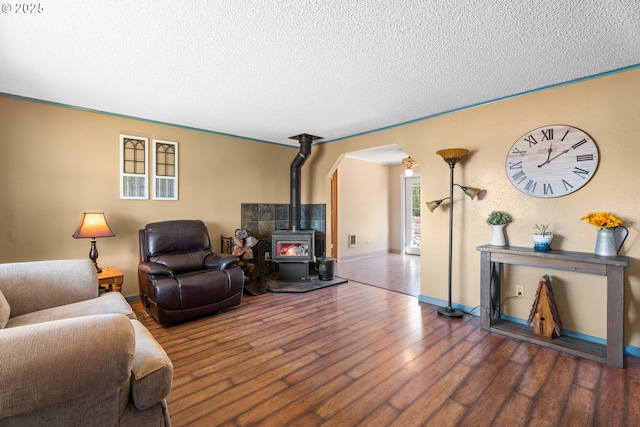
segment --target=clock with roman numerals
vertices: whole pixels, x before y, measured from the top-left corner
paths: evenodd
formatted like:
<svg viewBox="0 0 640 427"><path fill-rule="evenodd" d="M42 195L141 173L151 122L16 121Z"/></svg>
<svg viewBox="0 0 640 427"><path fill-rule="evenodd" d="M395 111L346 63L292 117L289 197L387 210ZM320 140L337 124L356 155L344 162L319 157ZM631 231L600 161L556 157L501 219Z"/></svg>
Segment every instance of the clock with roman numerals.
<svg viewBox="0 0 640 427"><path fill-rule="evenodd" d="M597 168L599 159L597 146L591 137L583 131L575 127L563 125L547 125L528 132L516 141L508 152L506 160L506 172L509 180L520 191L530 196L541 198L553 198L567 195L576 191L585 185L593 176Z"/></svg>

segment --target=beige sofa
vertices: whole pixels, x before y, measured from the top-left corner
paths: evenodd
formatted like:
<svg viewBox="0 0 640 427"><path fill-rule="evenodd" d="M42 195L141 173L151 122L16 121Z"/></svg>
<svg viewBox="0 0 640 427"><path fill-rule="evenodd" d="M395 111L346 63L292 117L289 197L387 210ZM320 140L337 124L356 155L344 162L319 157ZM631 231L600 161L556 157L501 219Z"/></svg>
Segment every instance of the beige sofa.
<svg viewBox="0 0 640 427"><path fill-rule="evenodd" d="M166 401L172 383L173 365L163 349L144 326L137 321L127 301L117 292L108 292L99 296L97 274L90 260L63 260L0 264L0 426L171 426Z"/></svg>

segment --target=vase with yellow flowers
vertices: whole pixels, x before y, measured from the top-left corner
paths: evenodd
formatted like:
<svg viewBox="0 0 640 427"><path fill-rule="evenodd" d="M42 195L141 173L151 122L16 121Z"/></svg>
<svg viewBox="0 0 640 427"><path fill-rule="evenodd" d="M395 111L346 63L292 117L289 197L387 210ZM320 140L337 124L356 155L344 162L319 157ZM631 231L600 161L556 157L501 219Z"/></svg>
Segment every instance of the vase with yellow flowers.
<svg viewBox="0 0 640 427"><path fill-rule="evenodd" d="M602 256L616 256L628 235L628 229L623 225L623 221L618 217L608 212L599 212L595 213L589 213L581 218L589 224L594 226L598 229L595 249L594 254Z"/></svg>

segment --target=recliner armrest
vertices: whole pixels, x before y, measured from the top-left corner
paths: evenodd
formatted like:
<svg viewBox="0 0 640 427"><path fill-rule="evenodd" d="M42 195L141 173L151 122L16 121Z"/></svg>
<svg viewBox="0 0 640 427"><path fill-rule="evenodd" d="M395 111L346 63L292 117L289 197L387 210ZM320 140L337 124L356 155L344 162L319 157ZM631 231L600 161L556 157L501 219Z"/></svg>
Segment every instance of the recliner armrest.
<svg viewBox="0 0 640 427"><path fill-rule="evenodd" d="M229 266L237 262L240 258L234 255L221 253L216 253L214 252L207 255L205 259L205 269L220 270L224 270Z"/></svg>
<svg viewBox="0 0 640 427"><path fill-rule="evenodd" d="M138 265L138 270L147 274L150 276L160 276L173 277L173 272L170 268L165 266L161 264L149 262L143 262Z"/></svg>

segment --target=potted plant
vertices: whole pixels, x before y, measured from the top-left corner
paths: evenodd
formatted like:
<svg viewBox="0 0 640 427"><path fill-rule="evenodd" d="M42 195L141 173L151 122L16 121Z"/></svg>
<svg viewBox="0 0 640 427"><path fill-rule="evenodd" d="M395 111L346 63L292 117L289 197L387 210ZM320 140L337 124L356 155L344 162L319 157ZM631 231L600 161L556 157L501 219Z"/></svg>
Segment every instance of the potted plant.
<svg viewBox="0 0 640 427"><path fill-rule="evenodd" d="M486 220L487 224L492 225L493 231L491 239L490 244L496 246L505 246L506 242L503 228L512 220L509 214L503 211L492 211Z"/></svg>
<svg viewBox="0 0 640 427"><path fill-rule="evenodd" d="M534 224L535 231L532 236L534 243L534 250L539 251L551 251L551 242L553 238L553 234L549 230L549 224Z"/></svg>

